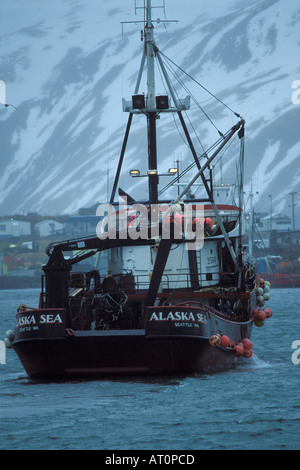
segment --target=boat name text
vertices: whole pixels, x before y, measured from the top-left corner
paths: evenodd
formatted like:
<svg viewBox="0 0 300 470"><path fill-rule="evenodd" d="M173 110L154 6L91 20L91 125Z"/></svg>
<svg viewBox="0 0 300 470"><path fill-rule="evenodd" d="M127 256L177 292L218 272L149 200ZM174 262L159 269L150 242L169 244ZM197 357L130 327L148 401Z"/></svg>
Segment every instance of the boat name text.
<svg viewBox="0 0 300 470"><path fill-rule="evenodd" d="M51 313L53 314L43 314L38 318L36 318L34 314L22 316L19 318L17 318L16 325L16 327L25 326L30 326L38 324L53 324L55 323L62 324L63 322L60 315L59 314L55 314Z"/></svg>
<svg viewBox="0 0 300 470"><path fill-rule="evenodd" d="M160 312L153 312L149 320L150 321L181 321L194 322L196 321L206 323L206 318L204 313L195 313L191 312L175 311L176 312L171 311L167 313L162 311L158 311Z"/></svg>

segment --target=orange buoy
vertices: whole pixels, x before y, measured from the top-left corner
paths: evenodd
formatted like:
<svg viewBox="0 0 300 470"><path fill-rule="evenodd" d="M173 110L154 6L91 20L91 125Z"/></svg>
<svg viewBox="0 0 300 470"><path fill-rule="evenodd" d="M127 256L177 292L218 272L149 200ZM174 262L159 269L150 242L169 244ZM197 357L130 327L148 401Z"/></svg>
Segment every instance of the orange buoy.
<svg viewBox="0 0 300 470"><path fill-rule="evenodd" d="M254 317L255 318L257 314L259 311L260 310L254 309L256 310L251 310L250 314L251 316L252 319Z"/></svg>
<svg viewBox="0 0 300 470"><path fill-rule="evenodd" d="M222 335L220 342L220 346L224 348L228 347L230 345L230 341L229 337L225 336L227 335Z"/></svg>
<svg viewBox="0 0 300 470"><path fill-rule="evenodd" d="M273 313L271 309L269 308L268 308L264 309L264 310L266 314L266 318L268 318L272 317Z"/></svg>
<svg viewBox="0 0 300 470"><path fill-rule="evenodd" d="M221 336L218 334L213 334L215 335L211 335L209 339L209 342L211 346L215 347L219 345L221 340Z"/></svg>
<svg viewBox="0 0 300 470"><path fill-rule="evenodd" d="M255 319L259 322L264 322L264 320L265 320L267 316L265 312L265 310L259 310L255 315Z"/></svg>
<svg viewBox="0 0 300 470"><path fill-rule="evenodd" d="M253 353L252 349L246 349L243 354L243 357L248 358L252 357Z"/></svg>
<svg viewBox="0 0 300 470"><path fill-rule="evenodd" d="M261 278L257 281L259 282L259 286L262 287L263 287L265 283L264 279Z"/></svg>
<svg viewBox="0 0 300 470"><path fill-rule="evenodd" d="M210 229L213 225L213 222L211 218L205 218L205 225L206 223L209 227Z"/></svg>
<svg viewBox="0 0 300 470"><path fill-rule="evenodd" d="M253 343L247 338L246 338L242 340L242 344L243 344L245 350L251 350L253 346Z"/></svg>
<svg viewBox="0 0 300 470"><path fill-rule="evenodd" d="M240 356L244 354L244 347L242 343L239 343L234 346L234 355L236 356Z"/></svg>
<svg viewBox="0 0 300 470"><path fill-rule="evenodd" d="M22 312L26 311L27 307L26 304L20 304L17 310L17 312Z"/></svg>

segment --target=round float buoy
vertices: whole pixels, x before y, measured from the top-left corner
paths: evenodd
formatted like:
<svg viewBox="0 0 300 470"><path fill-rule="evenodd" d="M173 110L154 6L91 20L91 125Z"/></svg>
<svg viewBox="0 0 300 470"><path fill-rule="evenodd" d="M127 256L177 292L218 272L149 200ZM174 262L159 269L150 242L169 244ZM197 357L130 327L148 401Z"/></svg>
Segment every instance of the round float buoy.
<svg viewBox="0 0 300 470"><path fill-rule="evenodd" d="M6 337L4 340L5 347L8 349L11 349L12 347L12 342Z"/></svg>
<svg viewBox="0 0 300 470"><path fill-rule="evenodd" d="M253 353L252 349L246 349L243 354L243 357L248 358L252 357Z"/></svg>
<svg viewBox="0 0 300 470"><path fill-rule="evenodd" d="M251 350L253 346L253 343L247 338L243 339L242 341L244 348L244 350Z"/></svg>
<svg viewBox="0 0 300 470"><path fill-rule="evenodd" d="M264 310L266 314L266 318L268 318L272 317L273 312L272 311L270 308L268 308L264 309Z"/></svg>
<svg viewBox="0 0 300 470"><path fill-rule="evenodd" d="M256 298L256 302L259 307L260 307L264 306L265 302L265 301L263 296L257 296Z"/></svg>
<svg viewBox="0 0 300 470"><path fill-rule="evenodd" d="M264 321L260 322L258 320L254 319L254 322L255 326L260 327L262 327L264 325Z"/></svg>
<svg viewBox="0 0 300 470"><path fill-rule="evenodd" d="M218 334L213 334L215 335L211 335L209 339L209 344L214 347L218 346L219 345L221 340L221 336Z"/></svg>
<svg viewBox="0 0 300 470"><path fill-rule="evenodd" d="M213 225L213 222L211 218L205 218L205 224L207 224L210 229Z"/></svg>
<svg viewBox="0 0 300 470"><path fill-rule="evenodd" d="M229 337L225 336L227 335L222 335L220 342L220 346L224 348L228 347L230 345L230 341Z"/></svg>
<svg viewBox="0 0 300 470"><path fill-rule="evenodd" d="M267 301L271 298L270 297L269 293L264 293L263 297L265 301Z"/></svg>
<svg viewBox="0 0 300 470"><path fill-rule="evenodd" d="M264 290L260 287L259 286L256 290L256 296L262 296L264 292Z"/></svg>
<svg viewBox="0 0 300 470"><path fill-rule="evenodd" d="M267 316L265 310L258 310L256 314L255 315L255 319L259 322L264 322L264 320L265 320Z"/></svg>
<svg viewBox="0 0 300 470"><path fill-rule="evenodd" d="M259 286L262 287L263 287L265 283L264 279L261 278L257 281L259 282Z"/></svg>
<svg viewBox="0 0 300 470"><path fill-rule="evenodd" d="M240 356L244 354L244 347L242 343L239 343L234 346L234 355L236 356Z"/></svg>
<svg viewBox="0 0 300 470"><path fill-rule="evenodd" d="M6 333L6 339L7 337L10 341L14 341L13 340L15 336L15 334L13 330L8 330Z"/></svg>
<svg viewBox="0 0 300 470"><path fill-rule="evenodd" d="M17 310L17 312L22 312L26 311L27 307L26 304L20 304Z"/></svg>

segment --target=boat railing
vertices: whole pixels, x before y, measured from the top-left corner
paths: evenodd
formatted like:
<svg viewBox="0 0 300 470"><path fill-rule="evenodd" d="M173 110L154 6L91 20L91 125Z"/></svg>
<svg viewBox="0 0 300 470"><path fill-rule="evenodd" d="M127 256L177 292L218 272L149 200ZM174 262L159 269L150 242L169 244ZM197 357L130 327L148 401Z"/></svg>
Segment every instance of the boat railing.
<svg viewBox="0 0 300 470"><path fill-rule="evenodd" d="M160 292L167 292L176 289L188 290L193 291L200 289L203 287L208 287L218 285L227 286L232 285L235 275L234 273L221 273L217 271L206 273L199 273L192 275L189 273L171 273L163 274L160 285ZM148 291L151 278L151 275L135 275L135 291Z"/></svg>
<svg viewBox="0 0 300 470"><path fill-rule="evenodd" d="M176 289L188 290L193 291L200 289L198 288L220 285L225 287L232 285L234 280L235 274L231 272L227 272L211 271L212 272L198 273L191 274L190 272L178 273L164 273L161 280L159 292L167 292ZM115 279L116 283L122 290L128 294L140 293L147 292L150 287L152 272L140 274L132 273L123 273L110 276ZM94 285L88 283L86 273L71 273L70 288L88 290L94 288ZM104 278L100 278L100 286L104 279Z"/></svg>
<svg viewBox="0 0 300 470"><path fill-rule="evenodd" d="M158 293L173 291L175 289L179 291L181 290L196 291L202 288L206 288L214 286L229 287L233 284L235 274L231 272L223 272L216 271L208 273L199 273L192 275L189 273L165 273L162 277ZM127 294L141 294L147 292L150 285L152 273L146 274L130 274L126 273L111 276L115 279L118 286ZM90 284L90 277L86 277L86 273L71 273L69 285L70 295L95 289L95 285ZM46 301L45 274L42 277L42 286L40 298L40 307L44 306ZM101 287L101 283L98 287Z"/></svg>
<svg viewBox="0 0 300 470"><path fill-rule="evenodd" d="M208 282L205 277L207 275L199 273L197 277L198 283L191 277L190 273L170 273L166 274L163 274L160 285L160 289L159 292L164 292L175 289L187 289L194 290L194 287ZM148 291L151 280L151 273L149 274L135 275L135 291ZM217 284L218 280L219 272L215 272L210 274L211 276L209 282L212 284Z"/></svg>
<svg viewBox="0 0 300 470"><path fill-rule="evenodd" d="M226 287L230 287L234 282L235 274L231 272L224 272L215 271L207 273L197 273L191 274L190 272L178 273L164 273L162 277L158 293L169 292L175 290L181 291L186 290L193 292L203 288L207 288L215 286ZM147 292L150 285L152 273L144 274L122 273L112 276L115 280L117 285L127 294L141 294ZM100 288L104 278L100 279L98 286L91 282L91 277L84 272L76 272L71 274L69 284L70 295L74 296L78 293L95 289ZM40 300L40 306L45 305L46 299L46 291L45 274L42 277L42 286Z"/></svg>

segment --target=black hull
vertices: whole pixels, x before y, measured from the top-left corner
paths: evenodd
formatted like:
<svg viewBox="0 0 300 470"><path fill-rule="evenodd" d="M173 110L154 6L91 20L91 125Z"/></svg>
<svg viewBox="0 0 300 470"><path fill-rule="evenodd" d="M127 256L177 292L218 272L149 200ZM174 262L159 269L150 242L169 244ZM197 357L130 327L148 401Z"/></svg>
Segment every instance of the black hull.
<svg viewBox="0 0 300 470"><path fill-rule="evenodd" d="M14 348L27 374L31 377L62 377L122 375L140 375L159 374L208 372L217 372L231 367L238 361L231 352L225 352L220 349L209 346L208 341L193 338L189 339L144 340L140 338L129 336L123 340L112 338L100 339L96 337L87 339L79 338L67 342L62 340L31 342L15 344Z"/></svg>
<svg viewBox="0 0 300 470"><path fill-rule="evenodd" d="M233 322L210 315L205 323L188 327L186 323L178 328L178 333L173 333L174 325L170 325L171 322L165 321L159 332L152 328L133 330L87 331L68 331L61 337L50 336L46 337L42 332L41 336L30 334L29 330L16 337L13 343L13 348L16 352L25 370L30 377L55 377L125 375L169 374L180 373L207 373L221 371L232 367L237 363L238 359L234 354L232 347L226 348L210 346L209 340L210 334L217 333L228 336L233 344L245 338L251 339L252 321L241 323Z"/></svg>

